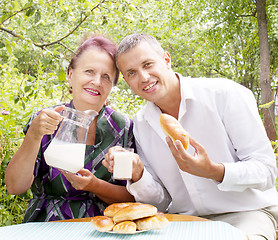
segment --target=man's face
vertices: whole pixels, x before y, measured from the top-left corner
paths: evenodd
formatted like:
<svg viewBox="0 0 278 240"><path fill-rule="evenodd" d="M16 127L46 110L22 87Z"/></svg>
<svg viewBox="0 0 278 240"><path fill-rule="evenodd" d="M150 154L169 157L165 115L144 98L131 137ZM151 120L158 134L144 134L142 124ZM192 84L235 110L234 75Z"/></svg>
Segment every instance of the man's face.
<svg viewBox="0 0 278 240"><path fill-rule="evenodd" d="M170 55L166 52L162 55L156 51L146 42L141 42L140 44L126 52L122 54L118 57L117 61L119 68L122 73L125 80L132 90L141 97L147 100L155 103L159 101L163 97L166 95L171 83L167 81L171 68L171 62Z"/></svg>

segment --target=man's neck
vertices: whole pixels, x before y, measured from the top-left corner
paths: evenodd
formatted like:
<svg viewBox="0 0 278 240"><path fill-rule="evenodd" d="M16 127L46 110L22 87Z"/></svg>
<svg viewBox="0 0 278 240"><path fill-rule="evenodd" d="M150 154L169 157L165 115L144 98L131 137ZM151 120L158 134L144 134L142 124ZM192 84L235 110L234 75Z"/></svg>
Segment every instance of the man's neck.
<svg viewBox="0 0 278 240"><path fill-rule="evenodd" d="M180 103L181 102L180 85L180 81L177 75L175 75L175 76L178 81L173 81L173 86L169 92L168 97L166 98L160 99L162 100L157 103L155 103L161 110L162 112L170 115L178 119Z"/></svg>

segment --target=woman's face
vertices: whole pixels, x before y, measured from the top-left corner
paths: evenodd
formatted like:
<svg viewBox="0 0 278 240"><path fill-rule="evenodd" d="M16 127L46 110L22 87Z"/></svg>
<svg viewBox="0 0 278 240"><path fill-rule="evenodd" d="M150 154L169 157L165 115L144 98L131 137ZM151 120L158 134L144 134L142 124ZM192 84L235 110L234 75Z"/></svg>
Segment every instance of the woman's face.
<svg viewBox="0 0 278 240"><path fill-rule="evenodd" d="M81 54L76 61L74 69L70 68L68 77L70 86L72 87L73 101L75 108L82 111L86 110L91 109L95 110L99 112L104 104L112 88L114 79L115 79L116 71L113 61L109 55L104 51L94 47L88 49Z"/></svg>

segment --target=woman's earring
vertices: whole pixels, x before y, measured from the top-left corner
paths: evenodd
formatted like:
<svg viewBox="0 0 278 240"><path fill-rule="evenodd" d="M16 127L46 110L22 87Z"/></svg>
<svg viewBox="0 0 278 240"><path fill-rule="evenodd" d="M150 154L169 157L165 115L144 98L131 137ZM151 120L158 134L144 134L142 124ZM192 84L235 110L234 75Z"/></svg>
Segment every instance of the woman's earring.
<svg viewBox="0 0 278 240"><path fill-rule="evenodd" d="M110 100L109 97L108 97L105 102L105 106L108 106L110 104Z"/></svg>
<svg viewBox="0 0 278 240"><path fill-rule="evenodd" d="M71 95L72 93L72 87L70 87L69 92Z"/></svg>

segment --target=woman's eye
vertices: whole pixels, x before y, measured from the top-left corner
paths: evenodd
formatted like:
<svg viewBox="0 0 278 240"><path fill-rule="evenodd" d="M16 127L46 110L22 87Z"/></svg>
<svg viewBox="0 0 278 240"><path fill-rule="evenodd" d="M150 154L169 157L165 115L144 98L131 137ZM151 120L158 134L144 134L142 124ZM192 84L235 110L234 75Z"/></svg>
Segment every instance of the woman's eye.
<svg viewBox="0 0 278 240"><path fill-rule="evenodd" d="M104 75L104 79L109 80L110 80L110 79L109 75Z"/></svg>

